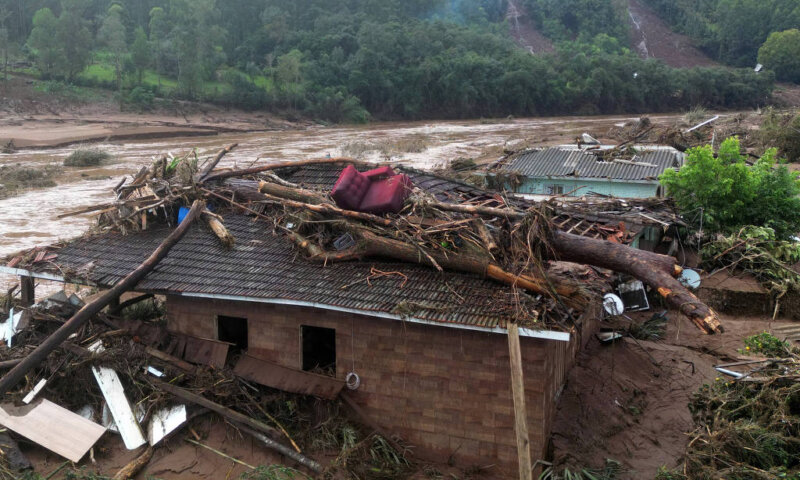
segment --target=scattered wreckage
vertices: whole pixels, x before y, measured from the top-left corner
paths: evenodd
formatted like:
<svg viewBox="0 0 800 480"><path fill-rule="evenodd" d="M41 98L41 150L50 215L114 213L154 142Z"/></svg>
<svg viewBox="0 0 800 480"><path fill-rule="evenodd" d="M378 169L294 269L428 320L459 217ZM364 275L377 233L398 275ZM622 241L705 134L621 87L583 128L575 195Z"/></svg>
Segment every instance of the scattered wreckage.
<svg viewBox="0 0 800 480"><path fill-rule="evenodd" d="M243 170L214 170L223 157L236 147L231 144L202 167L195 158L160 158L114 188L116 200L67 214L96 213L99 223L88 239L112 232L132 235L159 227L170 227L145 260L123 274L102 274L113 280L102 286L94 265L59 265L60 245L35 249L12 256L3 271L21 275L26 308L34 302L32 271L42 277L109 288L82 307L69 299L52 301L68 313L60 317L28 307L26 322L12 313L9 327L19 345L0 365L13 368L0 379L0 392L8 399L28 399L32 408L1 404L0 424L71 460L80 460L106 429L73 412L83 407L68 400L70 409L37 397L50 379L62 368L88 367L104 398L116 427L129 449L149 445L139 458L114 478L128 478L147 464L157 445L195 416L211 410L311 472L330 471L302 453L280 424L271 425L241 412L241 404L267 415L239 380L232 381L231 372L223 368L201 369L196 364L224 366L229 346L207 341L190 348L186 336L176 335L148 322L124 321L113 314L131 301L120 304L122 294L137 289L195 224L204 223L225 249L237 249L239 240L226 223L226 218L260 224L270 234L288 239L307 263L322 268L379 257L399 264L424 266L424 272L464 274L474 282L489 280L511 292L503 314L490 330L508 334L520 475L529 478L531 465L527 434L519 341L520 331L552 330L569 333L576 330L574 313L600 303L595 292L578 277L558 274L551 264L566 261L628 275L656 290L668 306L680 311L706 335L723 331L717 314L698 299L676 278L682 271L675 258L629 247L625 222L614 224L607 219L628 215L645 222L653 219L644 210L631 208L631 202L607 201L582 210L577 204L534 203L462 185L448 191L438 188L444 181L421 173L367 165L347 159L328 159L264 165ZM86 433L66 449L48 437L38 437L29 426L55 419ZM373 421L338 387L328 391L322 383L311 393L343 398L359 419L401 451L405 447ZM357 284L392 276L406 282L417 279L400 271L374 269ZM124 390L118 375L135 372L136 393ZM436 308L408 303L391 315L399 318L416 310ZM35 386L25 385L26 376L39 369L42 380ZM237 411L209 398L237 399ZM304 182L303 172L316 171L314 181ZM258 248L258 238L251 238L246 248ZM9 417L31 419L17 425ZM170 382L180 377L183 387ZM146 403L143 415L136 407ZM442 321L448 312L436 313Z"/></svg>

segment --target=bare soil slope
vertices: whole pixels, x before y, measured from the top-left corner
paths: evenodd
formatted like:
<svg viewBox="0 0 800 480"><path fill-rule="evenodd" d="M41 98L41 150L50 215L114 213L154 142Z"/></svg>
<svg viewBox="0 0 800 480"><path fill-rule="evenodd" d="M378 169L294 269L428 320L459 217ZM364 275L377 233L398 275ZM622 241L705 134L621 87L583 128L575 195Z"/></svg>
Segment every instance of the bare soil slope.
<svg viewBox="0 0 800 480"><path fill-rule="evenodd" d="M629 0L629 6L628 10L630 19L632 36L631 41L633 49L643 58L654 58L659 59L671 66L679 68L701 66L713 66L718 64L695 47L689 38L675 32L664 22L658 16L655 12L639 0Z"/></svg>

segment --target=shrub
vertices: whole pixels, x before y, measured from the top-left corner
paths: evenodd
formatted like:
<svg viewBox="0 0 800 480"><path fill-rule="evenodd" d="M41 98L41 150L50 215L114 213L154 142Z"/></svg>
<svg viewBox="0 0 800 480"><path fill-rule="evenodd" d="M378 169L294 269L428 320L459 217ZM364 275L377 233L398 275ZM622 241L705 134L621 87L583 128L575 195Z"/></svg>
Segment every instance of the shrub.
<svg viewBox="0 0 800 480"><path fill-rule="evenodd" d="M776 149L768 150L752 167L748 166L741 152L738 138L729 138L723 142L716 158L710 145L689 150L686 164L678 171L666 170L660 178L669 195L673 196L679 209L689 218L695 218L694 227L699 228L701 223L706 230L713 232L733 232L747 225L758 225L773 228L778 239L786 239L800 231L800 183L796 173L789 172L785 165L776 165Z"/></svg>
<svg viewBox="0 0 800 480"><path fill-rule="evenodd" d="M783 358L790 355L789 349L790 347L789 343L781 340L768 332L762 332L762 333L748 337L744 339L745 349L740 351L740 353L753 354L761 354L768 357L775 358Z"/></svg>
<svg viewBox="0 0 800 480"><path fill-rule="evenodd" d="M73 167L78 167L99 166L105 161L111 158L111 154L97 149L94 148L90 149L77 149L64 160L64 166Z"/></svg>
<svg viewBox="0 0 800 480"><path fill-rule="evenodd" d="M123 97L123 104L130 109L137 111L147 111L152 109L154 104L155 96L154 92L150 89L142 86L138 86L134 88Z"/></svg>

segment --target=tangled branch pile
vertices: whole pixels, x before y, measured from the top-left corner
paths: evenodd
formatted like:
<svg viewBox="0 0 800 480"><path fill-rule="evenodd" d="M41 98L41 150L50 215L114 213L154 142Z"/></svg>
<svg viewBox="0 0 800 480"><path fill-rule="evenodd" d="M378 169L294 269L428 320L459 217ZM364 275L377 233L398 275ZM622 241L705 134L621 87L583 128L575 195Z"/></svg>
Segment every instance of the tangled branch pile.
<svg viewBox="0 0 800 480"><path fill-rule="evenodd" d="M687 450L682 478L709 480L723 478L734 480L764 480L780 478L793 479L800 478L800 365L796 358L784 361L772 361L745 377L733 382L726 382L719 379L715 384L705 386L692 397L690 407L698 428L693 434Z"/></svg>
<svg viewBox="0 0 800 480"><path fill-rule="evenodd" d="M736 234L728 236L721 236L704 246L702 252L706 268L711 270L716 269L742 270L752 274L771 294L776 301L791 290L797 290L800 285L800 274L791 267L800 261L800 246L793 242L776 240L774 231L770 228L749 226L742 229Z"/></svg>

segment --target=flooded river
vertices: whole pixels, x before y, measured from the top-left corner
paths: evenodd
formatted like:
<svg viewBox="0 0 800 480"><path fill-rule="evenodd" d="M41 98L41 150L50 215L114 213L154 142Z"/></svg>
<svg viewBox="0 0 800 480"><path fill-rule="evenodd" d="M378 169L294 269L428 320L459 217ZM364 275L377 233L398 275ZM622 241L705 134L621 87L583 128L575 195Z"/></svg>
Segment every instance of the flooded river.
<svg viewBox="0 0 800 480"><path fill-rule="evenodd" d="M499 158L505 146L556 144L569 142L584 131L600 136L604 135L612 125L624 123L634 117L571 117L567 118L544 118L495 121L467 121L371 124L367 126L345 127L313 127L308 129L197 137L93 144L93 146L111 153L115 158L100 168L64 168L57 187L31 191L0 201L0 257L24 249L78 236L89 227L93 219L90 215L58 219L57 215L113 199L110 192L122 176L131 174L150 163L155 156L168 152L178 155L196 149L201 157L209 155L226 145L236 142L240 146L222 162L220 167L246 167L263 162L285 161L289 162L308 158L356 154L364 160L396 162L427 169L446 166L448 162L462 156L485 160ZM0 155L0 164L18 164L35 167L61 163L76 146L58 149L30 150ZM399 143L415 145L412 152L394 151L385 147ZM665 123L674 120L672 116L654 116L651 120Z"/></svg>

